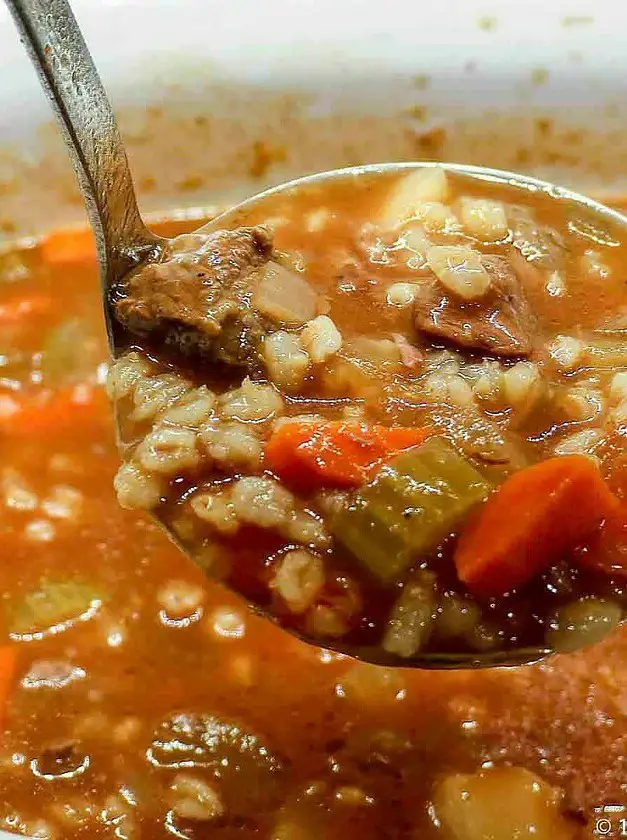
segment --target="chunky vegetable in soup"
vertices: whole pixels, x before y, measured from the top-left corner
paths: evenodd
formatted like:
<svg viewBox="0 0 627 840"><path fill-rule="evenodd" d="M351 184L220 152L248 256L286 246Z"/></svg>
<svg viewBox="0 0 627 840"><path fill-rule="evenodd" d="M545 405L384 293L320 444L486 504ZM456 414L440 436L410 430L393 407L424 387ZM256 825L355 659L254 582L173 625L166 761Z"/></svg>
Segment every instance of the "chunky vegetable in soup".
<svg viewBox="0 0 627 840"><path fill-rule="evenodd" d="M470 660L522 648L521 658L543 649L569 650L599 640L621 621L626 603L624 434L627 415L627 298L621 230L592 223L585 210L545 194L450 173L436 167L391 174L371 173L362 184L351 177L271 196L260 206L234 212L222 225L174 239L160 262L137 270L113 296L114 317L126 328L128 347L109 372L109 388L120 418L125 461L115 479L118 498L123 507L153 510L166 521L202 567L309 639L402 663L433 653L437 662L461 653Z"/></svg>
<svg viewBox="0 0 627 840"><path fill-rule="evenodd" d="M538 840L580 840L594 837L597 819L620 820L627 786L627 636L623 629L585 651L551 658L539 666L488 671L432 672L375 667L305 644L247 611L241 601L207 579L144 513L121 510L111 485L120 461L103 384L107 355L91 237L81 231L59 231L40 242L0 253L0 495L3 556L0 625L0 828L16 834L58 840L67 838L267 840L482 840L532 836ZM585 284L563 272L570 294L553 307L556 334L568 335L579 317L585 330L618 313L616 304L585 295ZM576 430L615 428L619 401L614 390L592 422L559 426L546 450ZM345 355L346 368L360 388L390 386L397 378ZM327 312L348 344L348 323L361 274L345 269L347 306ZM611 491L621 497L621 450L597 449ZM281 535L257 528L256 543L241 541L241 554L256 563ZM606 530L593 546L596 557L620 566L618 524L611 541ZM586 601L589 619L572 623L574 636L595 631L607 601ZM386 303L389 282L370 286L380 314L396 319L403 313ZM582 373L558 382L573 388L588 377L612 377L621 364L614 360L615 371ZM338 280L312 274L311 263L306 280L315 289L334 288ZM401 344L405 366L419 348L413 338ZM465 380L466 362L438 372ZM602 287L619 303L619 276ZM159 228L165 236L183 233L180 224ZM379 417L368 428L398 426ZM330 563L324 552L295 547ZM294 498L310 498L285 485ZM362 305L364 329L370 315Z"/></svg>

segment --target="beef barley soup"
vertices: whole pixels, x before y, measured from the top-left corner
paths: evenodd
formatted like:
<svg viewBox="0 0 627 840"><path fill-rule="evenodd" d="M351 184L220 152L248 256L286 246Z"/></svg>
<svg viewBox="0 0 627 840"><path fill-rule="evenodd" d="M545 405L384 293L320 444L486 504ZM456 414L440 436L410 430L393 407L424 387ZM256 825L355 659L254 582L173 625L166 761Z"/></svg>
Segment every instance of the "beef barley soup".
<svg viewBox="0 0 627 840"><path fill-rule="evenodd" d="M582 652L554 657L535 667L491 671L425 672L371 666L305 644L249 613L240 601L209 579L175 547L143 511L121 510L111 485L120 462L104 387L107 354L91 236L58 230L41 241L0 252L0 533L2 539L2 600L0 604L0 828L17 834L60 840L509 840L532 835L538 840L582 840L593 834L600 807L624 802L627 782L627 636L621 630ZM323 361L330 340L314 341L321 328L262 322L258 368L226 365L220 378L189 379L189 367L173 352L166 378L151 383L167 394L159 416L177 409L167 424L193 431L191 404L210 405L222 439L215 437L211 465L199 443L196 467L181 469L181 484L156 469L146 487L156 484L174 490L172 497L158 498L202 535L207 562L216 574L238 571L242 592L271 600L287 622L312 621L310 559L329 577L342 565L349 586L327 589L316 620L337 629L372 592L417 586L432 575L442 640L442 621L476 645L478 610L484 622L501 608L465 589L454 575L451 539L443 539L441 565L435 553L403 570L401 585L384 581L340 542L328 524L334 505L366 487L349 484L383 452L382 467L391 461L384 431L355 442L354 429L422 429L429 418L431 434L420 445L442 439L454 455L465 457L454 419L474 417L466 428L491 445L516 453L524 436L525 467L555 456L555 448L567 440L577 455L590 449L612 494L624 499L623 461L619 445L621 347L607 331L623 305L618 253L582 238L582 271L576 258L540 276L558 296L533 287L526 300L534 318L533 351L527 358L483 357L417 331L413 301L418 278L431 275L406 268L408 249L395 248L396 232L380 233L368 227L354 241L345 224L325 210L332 197L311 197L306 232L282 223L278 206L273 223L272 262L298 274L298 289L312 289L316 308L308 322L325 314L342 337L341 349ZM260 391L280 417L320 417L349 431L338 439L351 447L352 459L334 459L322 437L320 465L305 454L296 465L311 485L266 470L262 462L232 474L223 467L246 431L248 446L238 449L265 455L274 420L244 421L244 411L261 410ZM177 486L196 494L195 476L215 494L218 477L227 491L238 478L272 479L290 501L272 528L240 522L234 534L218 535L212 519L189 513L178 500ZM167 370L143 339L128 349L128 441L156 425L148 397L151 376L163 377ZM571 406L590 405L590 419L566 416L552 427L539 396L531 415L514 414L518 379L506 375L522 362L538 366L543 401L550 386ZM582 341L573 371L554 368L543 352L559 335ZM578 603L580 568L570 556L557 568L556 601ZM268 363L263 349L268 335L308 354L305 375L290 350L288 363ZM336 197L359 221L383 207L388 188L372 191L372 211L345 193ZM621 569L620 542L599 538L588 543L597 561ZM598 601L587 595L588 621L572 627L605 627L595 619L608 603L617 603L617 591L597 591ZM483 482L503 486L488 470L510 464L467 455ZM458 237L454 242L498 257L506 246ZM333 245L334 261L343 267L331 276L325 252L307 241ZM160 226L159 233L172 237L186 232L180 223ZM517 234L518 251L531 255L531 235ZM473 392L472 402L429 396ZM320 486L320 469L336 476L333 488ZM560 228L536 207L535 231L540 223ZM452 196L446 202L460 223L464 217ZM391 597L380 615L382 630L393 608ZM423 396L397 401L400 387ZM286 293L272 300L294 311ZM183 252L198 250L198 240L187 240ZM116 367L111 385L123 387ZM242 223L253 228L271 218ZM281 372L296 371L285 385ZM484 197L508 203L501 193Z"/></svg>
<svg viewBox="0 0 627 840"><path fill-rule="evenodd" d="M626 602L624 437L627 419L627 301L624 248L618 226L598 227L574 204L502 182L488 182L435 167L391 174L370 173L363 184L351 177L272 195L260 206L234 212L224 226L175 238L161 261L137 271L114 295L114 316L128 331L131 344L110 370L109 388L121 421L124 459L114 484L123 507L153 510L164 519L205 569L288 626L319 643L385 653L404 663L425 654L494 654L518 648L570 650L599 640L621 622Z"/></svg>

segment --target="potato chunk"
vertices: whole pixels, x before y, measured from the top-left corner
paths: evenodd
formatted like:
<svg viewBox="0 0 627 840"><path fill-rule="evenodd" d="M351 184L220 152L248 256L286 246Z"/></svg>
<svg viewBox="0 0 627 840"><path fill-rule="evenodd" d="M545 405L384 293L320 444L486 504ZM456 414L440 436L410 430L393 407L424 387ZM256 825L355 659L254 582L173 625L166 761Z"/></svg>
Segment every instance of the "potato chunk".
<svg viewBox="0 0 627 840"><path fill-rule="evenodd" d="M574 828L559 811L559 797L555 790L536 775L522 768L510 767L483 771L472 775L453 775L442 780L436 788L433 796L434 812L443 830L443 840L508 840L528 838L535 840L574 840Z"/></svg>
<svg viewBox="0 0 627 840"><path fill-rule="evenodd" d="M401 178L392 189L380 213L379 224L384 230L395 230L409 219L416 218L419 207L425 202L446 202L449 196L449 186L447 176L444 170L438 167L423 169L418 169Z"/></svg>

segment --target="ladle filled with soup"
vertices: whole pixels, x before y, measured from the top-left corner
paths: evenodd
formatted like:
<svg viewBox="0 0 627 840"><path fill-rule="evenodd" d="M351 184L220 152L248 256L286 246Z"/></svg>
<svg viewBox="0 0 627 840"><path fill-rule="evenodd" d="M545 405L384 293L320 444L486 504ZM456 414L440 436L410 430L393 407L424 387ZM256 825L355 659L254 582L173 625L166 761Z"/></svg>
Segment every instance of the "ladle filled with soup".
<svg viewBox="0 0 627 840"><path fill-rule="evenodd" d="M113 292L112 305L128 346L110 370L109 391L116 403L125 462L115 480L121 505L156 512L201 566L281 623L312 641L386 663L475 664L531 660L550 650L572 650L600 639L622 621L625 605L625 428L627 405L627 300L624 281L625 252L620 217L598 217L587 207L535 184L524 188L503 174L427 165L380 171L375 167L326 180L319 176L230 212L198 232L175 239L160 262L142 268Z"/></svg>

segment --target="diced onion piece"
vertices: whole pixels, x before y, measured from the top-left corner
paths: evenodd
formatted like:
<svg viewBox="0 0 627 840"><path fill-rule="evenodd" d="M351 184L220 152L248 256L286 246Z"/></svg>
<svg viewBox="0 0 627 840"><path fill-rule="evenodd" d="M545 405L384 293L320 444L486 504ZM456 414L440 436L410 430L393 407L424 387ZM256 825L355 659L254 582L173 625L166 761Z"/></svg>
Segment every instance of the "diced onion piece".
<svg viewBox="0 0 627 840"><path fill-rule="evenodd" d="M481 254L473 249L462 246L433 246L427 250L427 260L429 265L443 285L455 295L465 300L475 300L483 297L490 288L491 280L481 261Z"/></svg>
<svg viewBox="0 0 627 840"><path fill-rule="evenodd" d="M505 237L508 231L508 226L504 206L501 202L487 199L479 199L468 197L463 197L460 202L460 209L461 221L468 234L485 241L492 241L499 240Z"/></svg>
<svg viewBox="0 0 627 840"><path fill-rule="evenodd" d="M519 205L508 205L506 211L508 222L512 235L512 244L517 249L527 262L549 270L555 270L563 267L566 253L566 248L563 239L554 229L544 225L537 221L532 210L528 207Z"/></svg>
<svg viewBox="0 0 627 840"><path fill-rule="evenodd" d="M578 368L583 362L586 347L583 341L572 336L558 335L551 344L549 350L551 356L561 370L565 372L572 372Z"/></svg>
<svg viewBox="0 0 627 840"><path fill-rule="evenodd" d="M275 262L270 262L261 269L259 282L252 299L252 305L259 312L277 322L290 326L299 326L314 318L317 308L317 295L305 278L296 272L290 270Z"/></svg>
<svg viewBox="0 0 627 840"><path fill-rule="evenodd" d="M339 351L342 345L342 336L332 320L327 315L320 315L309 322L301 332L301 342L308 353L313 363L318 364L324 362Z"/></svg>
<svg viewBox="0 0 627 840"><path fill-rule="evenodd" d="M392 189L382 209L379 219L379 225L386 230L393 230L397 228L409 219L416 217L417 207L424 202L445 202L449 195L449 186L446 173L439 167L418 169L401 178Z"/></svg>

